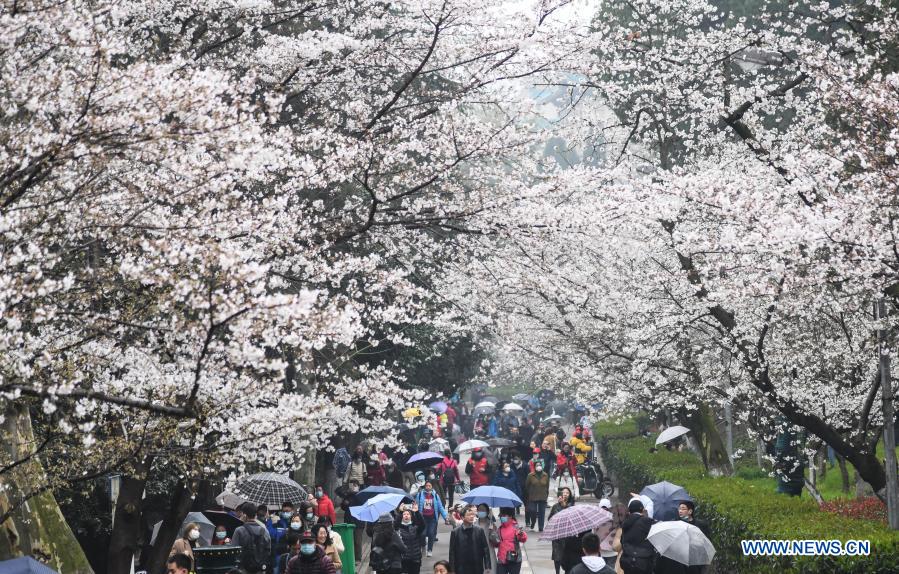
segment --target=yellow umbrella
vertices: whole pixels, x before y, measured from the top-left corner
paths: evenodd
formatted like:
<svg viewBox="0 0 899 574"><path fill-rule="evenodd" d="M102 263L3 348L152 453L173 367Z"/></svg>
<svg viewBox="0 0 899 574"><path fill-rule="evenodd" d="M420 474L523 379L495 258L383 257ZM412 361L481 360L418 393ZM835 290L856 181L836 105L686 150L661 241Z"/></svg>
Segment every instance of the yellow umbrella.
<svg viewBox="0 0 899 574"><path fill-rule="evenodd" d="M402 413L404 418L412 418L417 417L422 415L420 407L412 407L407 409Z"/></svg>

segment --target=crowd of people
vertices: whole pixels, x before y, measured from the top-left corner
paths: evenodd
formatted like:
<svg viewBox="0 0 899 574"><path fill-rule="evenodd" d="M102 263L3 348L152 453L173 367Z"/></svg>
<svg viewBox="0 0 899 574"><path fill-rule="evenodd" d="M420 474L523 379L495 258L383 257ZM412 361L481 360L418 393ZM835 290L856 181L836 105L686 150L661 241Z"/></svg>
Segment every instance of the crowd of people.
<svg viewBox="0 0 899 574"><path fill-rule="evenodd" d="M385 574L421 574L423 559L433 557L440 522L451 526L448 557L433 564L434 574L519 574L529 533L542 532L548 519L577 503L580 496L578 469L594 455L589 427L577 420L569 438L561 425L562 419L545 410L539 398L516 409L472 409L463 401L449 401L432 426L405 430L406 454L367 444L338 450L334 457L339 503L335 506L324 485L317 485L297 508L287 501L271 516L267 506L245 503L236 512L244 522L229 538L226 527L217 526L212 545L240 545L240 571L244 574L336 574L343 571L344 540L331 527L339 521L354 525L352 537L354 572ZM552 558L556 574L606 574L693 573L661 560L653 562L647 571L640 557L652 549L646 538L651 521L636 498L625 510L620 508L611 527L552 542ZM349 509L359 503L356 495L370 487L393 487L408 494L406 501L371 522L356 519ZM456 500L470 489L489 485L503 487L518 497L523 504L492 508ZM171 551L169 574L193 572L193 553L199 534L197 526L189 523ZM411 473L404 463L411 455L428 450L441 453L438 463ZM455 448L469 439L482 439L491 446L472 449L464 463ZM684 520L692 520L692 505L684 505ZM606 498L599 503L610 511L615 510Z"/></svg>

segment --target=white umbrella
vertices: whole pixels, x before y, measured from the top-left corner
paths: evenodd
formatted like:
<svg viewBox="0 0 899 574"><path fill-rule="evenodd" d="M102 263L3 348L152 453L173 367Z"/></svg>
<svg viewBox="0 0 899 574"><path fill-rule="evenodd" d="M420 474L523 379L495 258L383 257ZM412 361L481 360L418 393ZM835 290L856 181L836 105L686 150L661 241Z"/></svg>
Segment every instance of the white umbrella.
<svg viewBox="0 0 899 574"><path fill-rule="evenodd" d="M456 448L455 452L458 453L470 451L476 448L488 448L490 445L486 442L481 440L473 439L462 443Z"/></svg>
<svg viewBox="0 0 899 574"><path fill-rule="evenodd" d="M688 566L705 565L710 564L715 554L714 546L699 528L684 521L682 520L657 522L650 529L647 539L661 555Z"/></svg>
<svg viewBox="0 0 899 574"><path fill-rule="evenodd" d="M476 415L485 414L490 414L495 412L495 403L484 401L477 404L474 408L472 412Z"/></svg>
<svg viewBox="0 0 899 574"><path fill-rule="evenodd" d="M178 537L182 536L184 527L189 523L193 523L197 525L200 533L199 546L207 546L211 545L213 534L216 527L205 515L200 512L189 512L179 529ZM154 544L163 521L154 524L150 544Z"/></svg>
<svg viewBox="0 0 899 574"><path fill-rule="evenodd" d="M239 508L242 504L248 501L247 499L230 491L224 491L215 498L216 503L226 508L235 509Z"/></svg>
<svg viewBox="0 0 899 574"><path fill-rule="evenodd" d="M429 443L429 450L435 452L442 453L444 449L449 447L449 443L446 439L440 438L436 438Z"/></svg>
<svg viewBox="0 0 899 574"><path fill-rule="evenodd" d="M676 425L663 430L658 437L655 444L657 445L669 442L691 431L684 426Z"/></svg>
<svg viewBox="0 0 899 574"><path fill-rule="evenodd" d="M524 411L524 408L516 403L509 403L504 406L502 410L507 411Z"/></svg>

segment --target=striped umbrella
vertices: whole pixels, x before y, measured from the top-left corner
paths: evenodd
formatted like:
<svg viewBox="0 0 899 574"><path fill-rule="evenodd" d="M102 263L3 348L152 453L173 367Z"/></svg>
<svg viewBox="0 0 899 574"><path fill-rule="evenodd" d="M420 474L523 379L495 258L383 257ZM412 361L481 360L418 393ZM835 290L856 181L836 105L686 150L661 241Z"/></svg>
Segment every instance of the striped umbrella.
<svg viewBox="0 0 899 574"><path fill-rule="evenodd" d="M569 507L555 514L548 522L540 538L544 540L555 540L575 536L588 530L592 530L613 519L612 513L593 504L584 504Z"/></svg>
<svg viewBox="0 0 899 574"><path fill-rule="evenodd" d="M277 473L265 472L252 475L241 480L234 489L234 493L258 505L280 506L285 501L297 504L305 500L309 494L299 484L287 477Z"/></svg>

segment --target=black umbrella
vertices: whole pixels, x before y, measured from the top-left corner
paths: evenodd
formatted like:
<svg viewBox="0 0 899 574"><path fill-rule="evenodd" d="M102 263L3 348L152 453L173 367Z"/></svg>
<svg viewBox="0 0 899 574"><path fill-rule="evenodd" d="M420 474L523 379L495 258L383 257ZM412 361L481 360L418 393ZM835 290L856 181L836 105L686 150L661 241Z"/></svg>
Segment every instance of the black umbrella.
<svg viewBox="0 0 899 574"><path fill-rule="evenodd" d="M413 455L403 464L403 469L407 471L413 471L422 470L426 468L432 467L440 463L443 459L443 455L439 453L431 451L425 451Z"/></svg>
<svg viewBox="0 0 899 574"><path fill-rule="evenodd" d="M234 530L243 524L243 521L228 512L216 510L207 510L202 512L215 526L224 525L229 536L233 535Z"/></svg>
<svg viewBox="0 0 899 574"><path fill-rule="evenodd" d="M414 502L411 496L403 490L397 488L386 486L369 486L355 494L352 498L351 505L356 506L363 504L368 500L379 494L400 494L405 495L404 502L410 503Z"/></svg>
<svg viewBox="0 0 899 574"><path fill-rule="evenodd" d="M486 441L488 444L494 447L506 447L513 446L517 443L505 438L488 438Z"/></svg>

